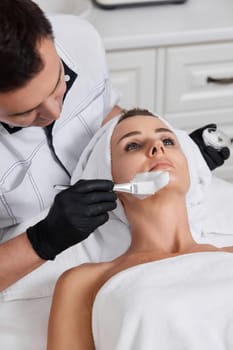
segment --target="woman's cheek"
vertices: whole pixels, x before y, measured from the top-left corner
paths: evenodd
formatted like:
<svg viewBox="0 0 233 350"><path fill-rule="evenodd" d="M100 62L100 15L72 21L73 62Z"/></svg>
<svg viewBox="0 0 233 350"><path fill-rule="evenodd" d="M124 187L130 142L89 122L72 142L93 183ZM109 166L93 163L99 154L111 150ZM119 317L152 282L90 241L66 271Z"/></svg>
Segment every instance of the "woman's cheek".
<svg viewBox="0 0 233 350"><path fill-rule="evenodd" d="M131 181L134 176L138 171L137 166L137 162L132 162L129 158L129 160L121 162L118 163L115 168L115 175L116 173L115 180L119 183L127 182Z"/></svg>
<svg viewBox="0 0 233 350"><path fill-rule="evenodd" d="M121 183L130 181L132 177L133 170L130 163L124 162L118 162L118 163L114 165L113 172L113 179L115 183Z"/></svg>

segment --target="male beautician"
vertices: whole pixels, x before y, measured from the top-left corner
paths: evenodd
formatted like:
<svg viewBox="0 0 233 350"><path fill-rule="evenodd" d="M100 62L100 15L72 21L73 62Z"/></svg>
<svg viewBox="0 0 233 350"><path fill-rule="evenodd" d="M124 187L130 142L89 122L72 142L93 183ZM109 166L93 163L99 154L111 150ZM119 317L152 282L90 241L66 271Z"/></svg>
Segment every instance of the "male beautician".
<svg viewBox="0 0 233 350"><path fill-rule="evenodd" d="M37 337L29 330L23 341L26 327L40 328L40 322L34 325L32 320L21 331L18 327L23 327L17 319L17 302L13 303L9 300L37 298L48 295L39 291L33 278L39 267L49 260L53 260L68 248L85 239L99 226L108 220L108 212L116 207L116 196L112 189L113 184L109 181L101 180L81 180L68 189L59 193L54 186L61 184L69 184L70 178L81 153L85 146L102 123L104 118L108 119L120 113L120 109L117 105L117 96L112 92L105 62L105 55L100 38L92 26L83 20L76 17L54 16L51 25L37 5L29 0L0 0L0 240L0 280L1 300L7 300L8 304L0 303L0 341L4 349L42 349L44 345L38 340L31 344L29 338ZM190 135L199 146L203 155L211 169L222 164L229 155L228 148L219 153L209 147L204 147L200 129ZM14 290L10 287L17 281L24 280L25 276L32 276L32 282L23 284ZM42 277L44 291L49 280L49 272L47 279ZM24 303L22 322L26 322L26 308ZM16 346L16 327L21 342ZM48 266L56 269L58 258ZM3 330L6 324L11 325L8 332ZM45 212L45 217L33 220ZM35 283L32 293L29 287ZM67 268L71 265L66 258ZM29 301L34 307L36 302Z"/></svg>
<svg viewBox="0 0 233 350"><path fill-rule="evenodd" d="M56 50L54 44L52 28L37 5L27 0L2 0L0 4L0 127L1 142L0 151L1 156L0 167L0 224L2 229L17 224L36 215L52 204L54 197L58 192L53 186L57 184L68 184L74 168L82 150L99 127L104 116L119 113L119 108L115 107L116 98L111 96L102 44L97 34L89 24L72 17L69 23L62 23L60 17L54 19L55 37L58 41ZM0 248L0 290L4 289L46 261L54 259L56 255L70 246L84 239L98 226L104 223L108 217L107 212L115 208L115 195L111 190L113 185L106 181L83 181L57 196L49 214L45 219L15 238L3 243ZM67 50L63 46L70 46Z"/></svg>

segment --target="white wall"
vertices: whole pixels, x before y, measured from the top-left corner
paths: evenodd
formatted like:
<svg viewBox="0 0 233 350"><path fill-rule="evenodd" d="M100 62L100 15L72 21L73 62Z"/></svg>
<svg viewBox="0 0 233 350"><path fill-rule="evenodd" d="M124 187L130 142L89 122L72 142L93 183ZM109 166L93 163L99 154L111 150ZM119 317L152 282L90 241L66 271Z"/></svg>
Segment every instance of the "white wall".
<svg viewBox="0 0 233 350"><path fill-rule="evenodd" d="M89 9L90 5L90 1L88 0L34 0L34 2L38 4L42 9L44 11L48 13L65 13L82 15L83 14Z"/></svg>

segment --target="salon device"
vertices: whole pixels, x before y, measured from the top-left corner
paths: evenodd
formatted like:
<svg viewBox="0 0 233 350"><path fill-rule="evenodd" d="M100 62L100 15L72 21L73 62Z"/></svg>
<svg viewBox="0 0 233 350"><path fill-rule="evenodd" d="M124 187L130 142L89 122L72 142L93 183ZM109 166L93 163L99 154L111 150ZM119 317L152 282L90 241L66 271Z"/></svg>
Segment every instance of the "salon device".
<svg viewBox="0 0 233 350"><path fill-rule="evenodd" d="M166 171L155 171L153 172L138 173L129 183L114 184L113 190L117 192L122 192L129 193L139 198L143 199L157 192L168 184L169 180L169 173ZM70 185L55 185L53 189L60 190L64 190L70 187Z"/></svg>
<svg viewBox="0 0 233 350"><path fill-rule="evenodd" d="M110 9L116 7L124 7L140 5L152 5L173 4L183 3L188 0L93 0L97 5L103 8Z"/></svg>
<svg viewBox="0 0 233 350"><path fill-rule="evenodd" d="M169 181L169 173L165 171L153 171L155 172L151 172L139 173L128 183L115 184L113 188L114 191L121 192L129 193L137 197L142 198L142 199L154 194L167 185Z"/></svg>
<svg viewBox="0 0 233 350"><path fill-rule="evenodd" d="M204 142L206 146L211 146L217 150L221 150L224 147L230 147L233 141L233 139L232 139L222 131L215 128L208 128L204 130L202 135Z"/></svg>

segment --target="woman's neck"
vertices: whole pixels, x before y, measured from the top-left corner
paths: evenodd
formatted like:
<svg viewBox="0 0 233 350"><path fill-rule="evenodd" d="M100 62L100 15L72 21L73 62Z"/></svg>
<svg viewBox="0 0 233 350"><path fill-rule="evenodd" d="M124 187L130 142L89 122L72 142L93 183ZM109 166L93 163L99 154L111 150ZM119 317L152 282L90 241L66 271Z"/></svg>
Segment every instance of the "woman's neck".
<svg viewBox="0 0 233 350"><path fill-rule="evenodd" d="M158 200L153 197L149 198L145 201L139 201L137 206L132 207L127 204L127 215L130 223L132 240L128 253L145 252L154 252L160 254L179 254L187 251L196 244L192 237L189 226L187 213L185 199L180 196L173 196L173 199L170 194L169 196L163 196Z"/></svg>

